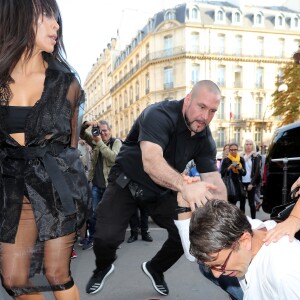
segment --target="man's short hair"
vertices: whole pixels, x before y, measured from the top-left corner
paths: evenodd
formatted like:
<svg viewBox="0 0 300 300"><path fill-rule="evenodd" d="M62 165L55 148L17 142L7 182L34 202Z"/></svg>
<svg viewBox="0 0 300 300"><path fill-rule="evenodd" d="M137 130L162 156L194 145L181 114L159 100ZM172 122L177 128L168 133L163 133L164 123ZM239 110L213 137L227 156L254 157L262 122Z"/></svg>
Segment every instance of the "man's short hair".
<svg viewBox="0 0 300 300"><path fill-rule="evenodd" d="M197 82L192 89L191 93L191 97L194 98L197 96L200 89L204 88L211 93L212 93L216 95L221 95L221 92L218 86L213 81L209 80L202 80L198 82Z"/></svg>
<svg viewBox="0 0 300 300"><path fill-rule="evenodd" d="M98 123L101 125L106 125L108 129L111 129L111 127L107 121L103 120L99 120Z"/></svg>
<svg viewBox="0 0 300 300"><path fill-rule="evenodd" d="M196 209L192 215L190 226L190 252L198 261L207 262L215 260L215 257L210 255L217 253L222 250L231 248L237 242L244 232L248 232L252 235L251 225L242 211L238 207L223 200L209 200L203 207Z"/></svg>

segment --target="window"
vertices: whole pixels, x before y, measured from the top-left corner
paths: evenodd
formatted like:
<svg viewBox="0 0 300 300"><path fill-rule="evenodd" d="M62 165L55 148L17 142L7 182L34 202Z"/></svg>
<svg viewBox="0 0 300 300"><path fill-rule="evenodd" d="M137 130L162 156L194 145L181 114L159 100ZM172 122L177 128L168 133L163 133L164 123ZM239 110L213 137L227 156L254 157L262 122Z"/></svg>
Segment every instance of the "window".
<svg viewBox="0 0 300 300"><path fill-rule="evenodd" d="M225 99L223 96L220 101L219 107L218 108L217 113L216 115L217 119L221 119L221 120L225 119Z"/></svg>
<svg viewBox="0 0 300 300"><path fill-rule="evenodd" d="M194 19L198 19L199 18L198 13L199 15L199 12L197 8L193 8L191 14L191 18Z"/></svg>
<svg viewBox="0 0 300 300"><path fill-rule="evenodd" d="M263 56L264 54L264 38L262 37L258 37L257 40L256 51L256 55L259 56Z"/></svg>
<svg viewBox="0 0 300 300"><path fill-rule="evenodd" d="M200 65L198 64L193 64L191 70L192 74L191 72L191 80L192 78L191 82L193 86L194 85L199 81L199 77Z"/></svg>
<svg viewBox="0 0 300 300"><path fill-rule="evenodd" d="M254 20L254 24L257 25L262 25L262 22L263 18L261 14L259 13L255 15Z"/></svg>
<svg viewBox="0 0 300 300"><path fill-rule="evenodd" d="M217 131L217 142L216 140L217 147L223 147L225 144L225 128L221 127L219 127Z"/></svg>
<svg viewBox="0 0 300 300"><path fill-rule="evenodd" d="M174 11L170 10L166 12L164 20L170 20L175 19L175 15Z"/></svg>
<svg viewBox="0 0 300 300"><path fill-rule="evenodd" d="M225 66L221 65L222 66L218 66L217 75L217 83L220 87L224 87L225 85Z"/></svg>
<svg viewBox="0 0 300 300"><path fill-rule="evenodd" d="M282 27L283 25L283 18L284 17L280 16L278 18L278 26Z"/></svg>
<svg viewBox="0 0 300 300"><path fill-rule="evenodd" d="M199 48L200 43L199 40L200 40L199 37L199 33L197 32L192 32L191 35L191 48L192 52L197 53L198 53L200 49Z"/></svg>
<svg viewBox="0 0 300 300"><path fill-rule="evenodd" d="M146 49L145 53L146 51L146 56L148 56L150 52L150 48L149 44L146 44L146 47L145 51Z"/></svg>
<svg viewBox="0 0 300 300"><path fill-rule="evenodd" d="M235 37L235 52L234 50L235 54L234 52L235 55L240 56L242 53L242 36L238 35L236 36Z"/></svg>
<svg viewBox="0 0 300 300"><path fill-rule="evenodd" d="M261 143L262 129L260 128L255 128L254 136L254 140L257 145Z"/></svg>
<svg viewBox="0 0 300 300"><path fill-rule="evenodd" d="M124 96L124 107L127 107L128 105L128 94L126 90L125 89Z"/></svg>
<svg viewBox="0 0 300 300"><path fill-rule="evenodd" d="M258 119L262 119L262 100L261 98L257 98L255 102L255 118Z"/></svg>
<svg viewBox="0 0 300 300"><path fill-rule="evenodd" d="M165 67L164 70L164 89L174 88L173 87L173 68L171 67Z"/></svg>
<svg viewBox="0 0 300 300"><path fill-rule="evenodd" d="M218 48L217 53L220 54L224 54L225 52L225 35L223 34L219 34L218 37L217 44L218 42L217 46Z"/></svg>
<svg viewBox="0 0 300 300"><path fill-rule="evenodd" d="M173 51L173 37L170 35L164 37L164 54L165 56L172 55Z"/></svg>
<svg viewBox="0 0 300 300"><path fill-rule="evenodd" d="M130 86L129 93L129 99L130 103L133 103L133 88L134 87Z"/></svg>
<svg viewBox="0 0 300 300"><path fill-rule="evenodd" d="M233 135L233 136L235 143L240 144L241 138L241 129L239 128L234 128Z"/></svg>
<svg viewBox="0 0 300 300"><path fill-rule="evenodd" d="M220 10L216 12L218 13L217 14L216 21L221 22L225 21L224 20L224 12Z"/></svg>
<svg viewBox="0 0 300 300"><path fill-rule="evenodd" d="M236 97L234 100L234 104L233 119L236 120L240 120L241 118L241 99L240 97Z"/></svg>
<svg viewBox="0 0 300 300"><path fill-rule="evenodd" d="M153 27L153 24L154 22L152 18L150 18L148 22L148 26L147 24L148 28L148 31L151 31Z"/></svg>
<svg viewBox="0 0 300 300"><path fill-rule="evenodd" d="M121 110L123 108L122 97L120 94L119 99L119 110Z"/></svg>
<svg viewBox="0 0 300 300"><path fill-rule="evenodd" d="M256 69L256 76L255 87L258 88L263 88L263 69L264 68L260 67Z"/></svg>
<svg viewBox="0 0 300 300"><path fill-rule="evenodd" d="M239 24L241 21L241 16L240 12L234 12L232 15L232 23Z"/></svg>
<svg viewBox="0 0 300 300"><path fill-rule="evenodd" d="M284 46L285 42L284 39L279 39L278 42L278 47L276 47L277 53L277 57L284 57Z"/></svg>
<svg viewBox="0 0 300 300"><path fill-rule="evenodd" d="M292 28L296 28L296 30L299 26L299 18L297 17L293 18L291 20L291 26Z"/></svg>
<svg viewBox="0 0 300 300"><path fill-rule="evenodd" d="M296 39L295 41L294 39L293 45L294 43L292 50L293 48L293 52L299 51L300 49L300 40Z"/></svg>
<svg viewBox="0 0 300 300"><path fill-rule="evenodd" d="M242 67L238 66L235 68L234 75L234 87L237 88L241 88L242 86Z"/></svg>
<svg viewBox="0 0 300 300"><path fill-rule="evenodd" d="M146 94L148 94L150 89L150 79L149 74L146 74L145 79Z"/></svg>
<svg viewBox="0 0 300 300"><path fill-rule="evenodd" d="M135 91L136 93L136 100L140 99L139 98L139 83L137 80L136 85Z"/></svg>

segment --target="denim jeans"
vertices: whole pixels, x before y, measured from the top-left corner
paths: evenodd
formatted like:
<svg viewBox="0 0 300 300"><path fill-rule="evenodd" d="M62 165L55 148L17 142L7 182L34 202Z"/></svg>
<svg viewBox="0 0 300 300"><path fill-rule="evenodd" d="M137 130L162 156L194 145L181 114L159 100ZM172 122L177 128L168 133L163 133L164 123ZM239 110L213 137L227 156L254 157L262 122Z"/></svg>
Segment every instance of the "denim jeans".
<svg viewBox="0 0 300 300"><path fill-rule="evenodd" d="M105 188L101 188L95 185L93 185L92 188L92 216L89 221L89 239L92 240L93 240L95 231L96 219L96 209L101 200L105 190Z"/></svg>
<svg viewBox="0 0 300 300"><path fill-rule="evenodd" d="M230 295L231 299L236 300L243 300L243 291L236 277L231 277L222 275L218 278L214 277L211 271L207 271L207 269L200 264L199 265L199 269L202 274L208 279L214 283L219 286L226 292Z"/></svg>

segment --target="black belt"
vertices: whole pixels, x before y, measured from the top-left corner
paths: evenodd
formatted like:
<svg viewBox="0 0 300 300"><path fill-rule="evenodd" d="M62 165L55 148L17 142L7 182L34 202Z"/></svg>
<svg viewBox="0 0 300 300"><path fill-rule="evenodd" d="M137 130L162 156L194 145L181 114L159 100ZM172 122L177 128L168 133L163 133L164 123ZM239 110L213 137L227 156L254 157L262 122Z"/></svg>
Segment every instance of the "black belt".
<svg viewBox="0 0 300 300"><path fill-rule="evenodd" d="M65 216L75 214L76 211L73 199L71 195L71 192L61 171L54 157L59 155L65 148L65 145L58 143L53 143L45 146L19 147L6 147L3 149L5 153L4 156L9 158L25 160L29 160L37 158L41 158L43 162L45 168L61 200Z"/></svg>

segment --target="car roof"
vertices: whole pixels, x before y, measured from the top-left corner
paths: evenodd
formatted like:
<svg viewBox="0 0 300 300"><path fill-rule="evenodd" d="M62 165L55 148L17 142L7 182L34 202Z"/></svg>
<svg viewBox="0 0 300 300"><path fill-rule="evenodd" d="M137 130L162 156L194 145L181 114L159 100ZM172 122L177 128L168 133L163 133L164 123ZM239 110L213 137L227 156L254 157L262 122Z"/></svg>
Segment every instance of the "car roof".
<svg viewBox="0 0 300 300"><path fill-rule="evenodd" d="M275 132L282 132L293 129L299 127L300 127L300 122L294 122L296 123L292 123L281 127L276 129Z"/></svg>

